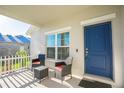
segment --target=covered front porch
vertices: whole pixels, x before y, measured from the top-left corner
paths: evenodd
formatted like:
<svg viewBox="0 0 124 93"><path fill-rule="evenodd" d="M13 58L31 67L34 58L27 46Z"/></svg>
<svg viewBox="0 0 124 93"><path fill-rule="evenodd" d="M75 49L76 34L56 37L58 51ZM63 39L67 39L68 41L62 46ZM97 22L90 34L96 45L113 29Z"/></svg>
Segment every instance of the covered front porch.
<svg viewBox="0 0 124 93"><path fill-rule="evenodd" d="M124 24L123 15L124 17L124 7L122 6L113 6L109 5L111 6L0 6L0 11L2 14L25 22L31 24L31 28L27 31L27 34L31 36L31 43L30 47L31 47L30 53L31 55L31 59L35 59L39 54L44 54L46 55L46 59L45 63L51 63L51 59L56 61L57 60L64 60L68 57L71 56L73 57L72 68L72 70L71 68L73 78L69 79L70 83L66 79L62 85L58 79L54 78L55 79L51 78L43 80L40 84L44 83L42 82L49 81L48 86L44 84L43 85L49 87L50 87L51 84L53 87L78 87L78 84L79 84L78 80L85 78L92 80L90 81L94 80L113 85L116 87L124 87L124 72L123 68L124 62L123 63L124 48L123 50L124 44L123 39L124 35L123 28L124 28L122 24ZM25 71L22 73L18 73L19 77L24 78L24 81L25 82L29 80L23 76L27 71ZM92 52L91 49L104 54L93 54L91 59L90 53ZM31 80L35 80L33 78L33 74L34 73L29 70L28 70L28 74L30 71L30 76ZM105 38L108 34L103 32L107 32L106 29L107 28L109 33L111 31L110 36L109 34L110 38ZM23 67L23 70L26 68L19 64L19 66ZM2 73L2 77L1 80L2 80L4 76ZM80 78L75 80L72 79L76 79L74 77ZM111 56L111 58L109 59L105 59L109 57ZM19 72L22 68L17 70L14 73L19 70ZM31 85L29 84L31 86L36 86L35 84ZM86 31L90 33L87 34L85 33ZM28 87L24 84L22 85L26 87ZM7 86L7 83L3 84ZM111 41L109 42L105 43L107 42L105 41ZM10 72L9 74L11 76L12 76ZM78 83L73 83L74 82L78 82ZM98 45L98 41L99 39L99 43ZM9 78L7 81L9 82ZM37 80L36 83L38 83L39 84ZM27 82L27 86L28 84L29 82ZM58 83L54 85L54 83ZM26 77L27 74L24 76ZM16 77L19 79L21 78ZM107 45L108 49L106 47ZM100 28L102 29L97 29ZM99 33L94 33L97 32ZM112 53L107 53L110 52Z"/></svg>
<svg viewBox="0 0 124 93"><path fill-rule="evenodd" d="M34 73L32 69L31 68L32 62L29 55L28 55L24 57L20 56L9 56L1 57L0 62L0 88L76 88L80 87L79 85L80 79L74 78L74 77L71 79L67 76L63 82L63 84L60 79L55 78L53 75L54 73L52 69L49 69L48 73L48 77L43 78L41 81L35 78L34 77Z"/></svg>

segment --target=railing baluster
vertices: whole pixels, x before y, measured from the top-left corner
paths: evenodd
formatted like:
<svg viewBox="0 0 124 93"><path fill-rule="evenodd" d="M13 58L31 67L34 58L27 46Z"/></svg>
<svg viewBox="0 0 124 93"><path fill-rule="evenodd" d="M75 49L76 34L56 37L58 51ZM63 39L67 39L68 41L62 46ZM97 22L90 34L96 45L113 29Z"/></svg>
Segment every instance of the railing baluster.
<svg viewBox="0 0 124 93"><path fill-rule="evenodd" d="M27 67L26 56L25 56L24 60L25 58L25 70Z"/></svg>
<svg viewBox="0 0 124 93"><path fill-rule="evenodd" d="M16 67L17 61L16 60L16 56L13 56L14 66L14 71L16 71Z"/></svg>
<svg viewBox="0 0 124 93"><path fill-rule="evenodd" d="M28 55L26 55L26 68L28 68Z"/></svg>
<svg viewBox="0 0 124 93"><path fill-rule="evenodd" d="M4 58L4 71L6 74L6 55Z"/></svg>
<svg viewBox="0 0 124 93"><path fill-rule="evenodd" d="M15 68L17 71L18 67L18 57L19 56L15 55Z"/></svg>
<svg viewBox="0 0 124 93"><path fill-rule="evenodd" d="M29 56L27 54L27 57L28 67L28 69L30 65L29 60Z"/></svg>
<svg viewBox="0 0 124 93"><path fill-rule="evenodd" d="M32 66L30 55L28 55L28 58L29 66L28 66L31 70L31 64Z"/></svg>
<svg viewBox="0 0 124 93"><path fill-rule="evenodd" d="M24 59L23 61L23 56L21 56L22 68L20 69L23 69Z"/></svg>
<svg viewBox="0 0 124 93"><path fill-rule="evenodd" d="M21 68L20 67L19 56L17 56L18 63L17 61L18 65L18 68L17 69Z"/></svg>
<svg viewBox="0 0 124 93"><path fill-rule="evenodd" d="M16 58L15 60L16 56L12 56L12 60L13 66L13 71L16 71Z"/></svg>
<svg viewBox="0 0 124 93"><path fill-rule="evenodd" d="M2 57L0 57L0 77L2 77Z"/></svg>
<svg viewBox="0 0 124 93"><path fill-rule="evenodd" d="M3 74L7 74L8 72L8 74L17 70L21 70L25 69L30 68L31 64L30 57L30 55L27 55L23 57L24 56L20 56L14 55L16 56L8 56L0 57L0 76Z"/></svg>
<svg viewBox="0 0 124 93"><path fill-rule="evenodd" d="M21 55L20 58L20 70L22 68L22 64Z"/></svg>
<svg viewBox="0 0 124 93"><path fill-rule="evenodd" d="M17 66L17 58L14 54L14 66L16 72Z"/></svg>
<svg viewBox="0 0 124 93"><path fill-rule="evenodd" d="M25 61L25 70L26 68L27 63L26 60L26 55L24 59Z"/></svg>
<svg viewBox="0 0 124 93"><path fill-rule="evenodd" d="M9 55L6 59L7 63L7 73L11 72L10 71L10 57Z"/></svg>
<svg viewBox="0 0 124 93"><path fill-rule="evenodd" d="M20 69L22 70L22 56L20 56L21 65Z"/></svg>
<svg viewBox="0 0 124 93"><path fill-rule="evenodd" d="M23 68L25 68L25 57L23 55L22 60Z"/></svg>
<svg viewBox="0 0 124 93"><path fill-rule="evenodd" d="M28 68L28 56L26 54L26 68Z"/></svg>
<svg viewBox="0 0 124 93"><path fill-rule="evenodd" d="M13 60L13 54L11 57L11 70L13 73L14 69Z"/></svg>
<svg viewBox="0 0 124 93"><path fill-rule="evenodd" d="M2 73L4 73L4 64L3 57L1 55L1 59L2 69Z"/></svg>
<svg viewBox="0 0 124 93"><path fill-rule="evenodd" d="M24 67L26 70L26 56L24 56Z"/></svg>
<svg viewBox="0 0 124 93"><path fill-rule="evenodd" d="M14 58L14 68L16 72L16 67L17 61L16 60L16 56L14 54L13 58L14 56L13 60Z"/></svg>
<svg viewBox="0 0 124 93"><path fill-rule="evenodd" d="M24 69L26 69L26 62L25 57L24 55L23 60L24 64L23 65Z"/></svg>
<svg viewBox="0 0 124 93"><path fill-rule="evenodd" d="M24 66L23 64L24 64L23 56L21 56L22 66L22 70Z"/></svg>

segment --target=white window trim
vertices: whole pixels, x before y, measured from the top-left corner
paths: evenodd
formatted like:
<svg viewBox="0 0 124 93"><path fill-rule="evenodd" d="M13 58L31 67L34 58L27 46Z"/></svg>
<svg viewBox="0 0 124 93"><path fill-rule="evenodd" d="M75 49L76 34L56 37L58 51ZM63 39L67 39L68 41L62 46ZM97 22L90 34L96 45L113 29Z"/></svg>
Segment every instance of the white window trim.
<svg viewBox="0 0 124 93"><path fill-rule="evenodd" d="M66 27L55 30L49 31L50 32L45 32L46 37L47 35L51 35L54 34L55 36L55 47L54 45L55 49L55 60L59 59L57 58L58 56L57 57L58 53L58 49L56 48L61 47L69 47L69 51L70 49L70 43L69 44L69 46L57 46L57 34L62 33L64 33L69 32L69 42L70 42L70 37L70 33L71 26ZM51 46L46 46L46 48L49 47ZM50 59L52 58L47 58ZM47 51L47 49L45 50ZM52 45L52 47L53 47L53 46ZM48 52L46 52L46 53L47 53Z"/></svg>
<svg viewBox="0 0 124 93"><path fill-rule="evenodd" d="M86 26L99 23L103 22L110 21L115 18L116 18L116 13L111 13L113 14L110 14L98 17L91 19L83 21L80 22L81 25Z"/></svg>
<svg viewBox="0 0 124 93"><path fill-rule="evenodd" d="M55 59L57 60L58 55L57 57L58 54L57 43L57 32L55 35Z"/></svg>
<svg viewBox="0 0 124 93"><path fill-rule="evenodd" d="M65 27L58 29L46 32L45 31L45 35L51 34L60 33L69 32L69 30L73 27L69 26L67 27Z"/></svg>
<svg viewBox="0 0 124 93"><path fill-rule="evenodd" d="M45 46L47 47L54 48L56 46Z"/></svg>

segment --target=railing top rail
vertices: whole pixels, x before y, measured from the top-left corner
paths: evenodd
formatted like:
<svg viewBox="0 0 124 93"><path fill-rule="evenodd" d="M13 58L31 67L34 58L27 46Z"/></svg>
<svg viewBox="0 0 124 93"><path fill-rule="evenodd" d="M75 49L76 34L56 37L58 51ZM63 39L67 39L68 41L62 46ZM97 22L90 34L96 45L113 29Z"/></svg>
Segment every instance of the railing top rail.
<svg viewBox="0 0 124 93"><path fill-rule="evenodd" d="M28 55L25 55L27 56L3 56L5 57L0 56L0 61L11 60L15 59L19 59L30 58L32 56Z"/></svg>
<svg viewBox="0 0 124 93"><path fill-rule="evenodd" d="M3 58L7 57L6 58L10 57L8 58L15 57L25 57L29 56L30 58L30 55L22 55L24 56L20 55L22 56L18 55L11 55L7 56L0 56L1 59L1 57Z"/></svg>

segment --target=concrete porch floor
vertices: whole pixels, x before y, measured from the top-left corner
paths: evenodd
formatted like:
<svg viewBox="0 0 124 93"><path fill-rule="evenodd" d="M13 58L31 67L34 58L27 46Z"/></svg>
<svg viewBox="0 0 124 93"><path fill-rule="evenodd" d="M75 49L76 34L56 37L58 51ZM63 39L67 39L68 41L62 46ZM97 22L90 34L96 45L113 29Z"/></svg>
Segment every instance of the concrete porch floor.
<svg viewBox="0 0 124 93"><path fill-rule="evenodd" d="M24 69L22 70L20 70L9 74L3 75L2 76L1 78L0 76L0 88L80 88L80 86L78 86L78 85L80 81L81 80L73 77L72 79L68 79L68 77L65 81L64 80L62 85L61 80L57 79L53 77L44 79L40 82L42 83L39 83L39 80L33 78L33 74L30 70Z"/></svg>

